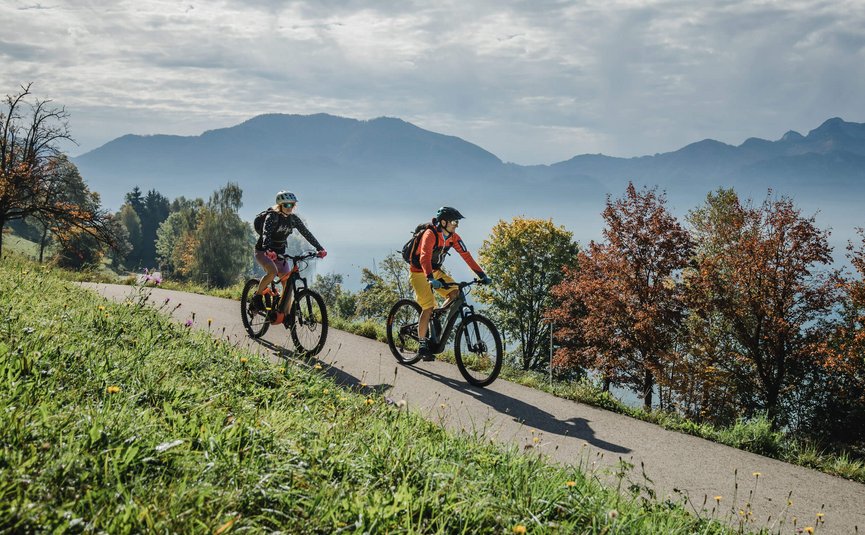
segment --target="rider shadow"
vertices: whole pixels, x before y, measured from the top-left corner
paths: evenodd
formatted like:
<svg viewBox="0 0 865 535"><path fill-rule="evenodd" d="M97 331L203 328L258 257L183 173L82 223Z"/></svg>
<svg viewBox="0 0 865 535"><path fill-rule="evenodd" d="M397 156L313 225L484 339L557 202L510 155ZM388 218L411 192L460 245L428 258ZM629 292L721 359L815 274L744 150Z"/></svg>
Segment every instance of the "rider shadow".
<svg viewBox="0 0 865 535"><path fill-rule="evenodd" d="M283 346L280 346L262 338L253 340L257 343L277 355L281 360L290 361L308 366L313 367L317 364L321 366L321 371L338 385L345 388L368 395L377 394L381 394L391 389L393 385L386 384L370 385L366 384L360 379L330 364L320 360L313 356L308 356Z"/></svg>
<svg viewBox="0 0 865 535"><path fill-rule="evenodd" d="M576 438L605 451L618 454L627 454L631 452L629 448L608 442L595 437L594 432L585 418L575 417L560 421L550 414L518 399L488 389L471 387L462 382L433 372L422 368L414 368L414 370L454 389L462 391L470 395L477 400L486 404L498 412L510 416L516 421L530 428L552 434Z"/></svg>

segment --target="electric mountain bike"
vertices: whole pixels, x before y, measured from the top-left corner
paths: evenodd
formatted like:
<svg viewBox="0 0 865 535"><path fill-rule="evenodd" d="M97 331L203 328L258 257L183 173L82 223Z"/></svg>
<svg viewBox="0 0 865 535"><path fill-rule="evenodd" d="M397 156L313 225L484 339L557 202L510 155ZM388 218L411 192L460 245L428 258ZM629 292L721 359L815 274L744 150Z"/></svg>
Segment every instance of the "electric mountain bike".
<svg viewBox="0 0 865 535"><path fill-rule="evenodd" d="M300 275L300 268L306 266L308 260L318 255L314 251L299 256L277 255L280 260L288 259L292 260L292 270L277 277L284 290L280 294L276 277L263 294L264 309L258 310L252 306L252 299L261 280L253 278L247 281L244 287L241 299L241 315L243 324L251 338L258 338L264 335L270 326L281 324L290 330L292 340L296 348L308 356L314 356L320 352L326 341L328 330L328 320L326 307L323 298L316 292L308 288L306 279Z"/></svg>
<svg viewBox="0 0 865 535"><path fill-rule="evenodd" d="M456 329L454 339L454 356L460 372L470 384L480 387L488 386L495 380L501 369L503 358L503 350L500 334L492 321L474 311L474 307L466 302L466 289L479 281L448 284L444 287L459 287L458 297L445 307L435 309L429 323L428 347L433 354L442 353L448 344L452 331ZM417 302L404 298L395 304L388 315L386 328L388 344L394 356L400 363L409 365L420 361L419 348L418 325L421 308Z"/></svg>

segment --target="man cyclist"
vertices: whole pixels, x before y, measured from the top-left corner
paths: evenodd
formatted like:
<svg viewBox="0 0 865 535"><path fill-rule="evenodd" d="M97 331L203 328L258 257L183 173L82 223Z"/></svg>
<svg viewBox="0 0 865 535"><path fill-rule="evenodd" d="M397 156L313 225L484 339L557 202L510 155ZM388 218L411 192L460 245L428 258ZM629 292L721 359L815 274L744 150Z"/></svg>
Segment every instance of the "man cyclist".
<svg viewBox="0 0 865 535"><path fill-rule="evenodd" d="M279 191L276 196L276 204L265 211L263 222L261 226L262 231L255 245L255 259L265 271L258 288L252 299L252 308L259 310L264 310L263 293L277 274L283 274L289 272L290 268L286 260L278 258L278 254L284 254L288 237L294 229L298 230L303 237L317 250L319 258L324 258L327 253L297 215L293 211L298 201L296 195L289 191Z"/></svg>
<svg viewBox="0 0 865 535"><path fill-rule="evenodd" d="M454 280L442 269L443 262L451 247L455 249L483 284L489 284L491 280L473 258L456 231L459 221L465 217L456 208L444 206L438 210L431 226L425 230L419 239L416 251L412 252L410 264L410 282L415 293L415 297L422 310L418 325L418 332L420 344L419 353L425 361L435 360L435 356L430 352L427 334L431 317L436 303L433 290L447 299L442 306L447 306L458 294L458 288L444 288L448 284L453 284Z"/></svg>

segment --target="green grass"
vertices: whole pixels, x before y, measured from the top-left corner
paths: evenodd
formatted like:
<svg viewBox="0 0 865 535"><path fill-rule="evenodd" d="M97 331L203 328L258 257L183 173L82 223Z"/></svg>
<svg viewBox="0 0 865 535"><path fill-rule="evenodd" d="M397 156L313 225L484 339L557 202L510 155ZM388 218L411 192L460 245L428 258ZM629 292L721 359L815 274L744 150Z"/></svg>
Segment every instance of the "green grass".
<svg viewBox="0 0 865 535"><path fill-rule="evenodd" d="M644 485L622 494L600 485L601 474L549 464L541 457L494 445L477 437L452 435L372 391L347 391L336 386L324 373L299 362L274 365L200 331L191 331L145 305L143 297L121 304L110 303L45 268L7 258L0 265L0 448L0 532L142 532L215 533L238 532L503 533L526 532L597 533L728 533L708 512L700 519L685 512L685 503L649 499ZM620 482L634 475L624 469Z"/></svg>

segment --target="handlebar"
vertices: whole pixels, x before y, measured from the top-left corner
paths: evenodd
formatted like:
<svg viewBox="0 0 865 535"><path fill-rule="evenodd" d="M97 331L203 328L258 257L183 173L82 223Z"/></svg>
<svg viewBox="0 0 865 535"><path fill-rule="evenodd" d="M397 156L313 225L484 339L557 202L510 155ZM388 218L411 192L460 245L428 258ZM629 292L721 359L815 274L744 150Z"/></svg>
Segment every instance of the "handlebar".
<svg viewBox="0 0 865 535"><path fill-rule="evenodd" d="M480 280L476 279L469 282L460 282L448 283L440 279L439 279L443 284L443 288L447 288L456 287L460 289L466 288L475 284L482 284Z"/></svg>
<svg viewBox="0 0 865 535"><path fill-rule="evenodd" d="M295 263L305 260L313 258L318 257L318 251L313 251L311 252L304 253L298 256L294 256L285 254L281 254L277 253L277 259L281 260L285 260L287 259L291 260Z"/></svg>

